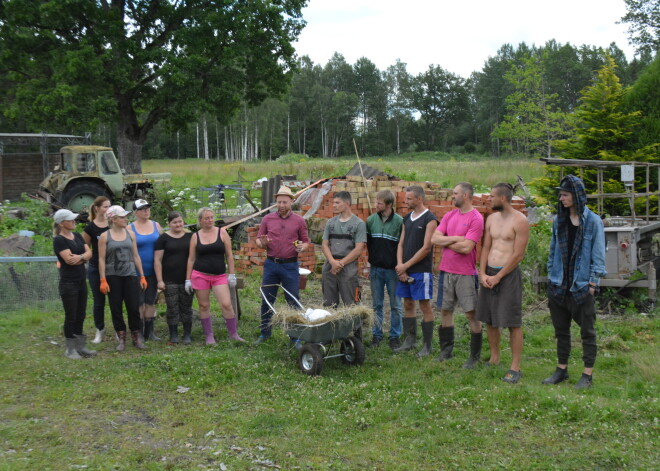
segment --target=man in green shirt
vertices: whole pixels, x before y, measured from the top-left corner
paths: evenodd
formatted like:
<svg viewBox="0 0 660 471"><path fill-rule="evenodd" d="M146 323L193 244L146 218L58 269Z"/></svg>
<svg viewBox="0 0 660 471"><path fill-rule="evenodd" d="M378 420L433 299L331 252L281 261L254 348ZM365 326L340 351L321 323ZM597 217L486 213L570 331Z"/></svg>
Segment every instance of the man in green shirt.
<svg viewBox="0 0 660 471"><path fill-rule="evenodd" d="M394 212L394 194L389 190L382 190L376 196L376 206L377 212L368 217L366 224L367 232L367 246L369 254L371 290L373 307L376 320L372 330L372 346L378 346L383 338L384 304L385 288L387 288L390 304L390 323L389 340L390 348L394 349L400 347L400 338L402 327L402 309L401 298L396 296L396 289L398 278L395 268L397 263L396 255L404 218Z"/></svg>

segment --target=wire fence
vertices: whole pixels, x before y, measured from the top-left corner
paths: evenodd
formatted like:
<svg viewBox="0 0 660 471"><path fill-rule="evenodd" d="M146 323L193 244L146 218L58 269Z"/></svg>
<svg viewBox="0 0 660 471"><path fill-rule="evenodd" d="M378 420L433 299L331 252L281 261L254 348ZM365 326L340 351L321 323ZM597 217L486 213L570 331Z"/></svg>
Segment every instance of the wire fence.
<svg viewBox="0 0 660 471"><path fill-rule="evenodd" d="M7 312L26 308L36 308L45 310L61 308L61 303L58 290L59 278L58 269L56 263L58 259L54 256L44 256L42 257L0 257L0 312Z"/></svg>

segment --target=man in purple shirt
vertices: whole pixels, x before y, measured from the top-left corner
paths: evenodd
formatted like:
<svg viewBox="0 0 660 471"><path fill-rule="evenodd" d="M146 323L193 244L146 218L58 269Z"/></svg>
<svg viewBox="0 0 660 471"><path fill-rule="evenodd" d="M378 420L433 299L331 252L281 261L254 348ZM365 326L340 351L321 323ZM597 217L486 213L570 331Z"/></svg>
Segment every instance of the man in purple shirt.
<svg viewBox="0 0 660 471"><path fill-rule="evenodd" d="M306 249L309 243L306 221L300 216L292 212L291 208L295 196L287 186L281 186L276 196L277 211L270 213L264 217L261 223L256 241L258 247L267 249L267 259L264 265L262 281L262 289L266 299L262 300L261 309L261 316L260 335L255 344L259 345L270 338L272 334L272 329L270 324L273 314L266 300L272 305L276 300L279 283L285 290L285 297L288 304L295 308L299 308L297 301L299 297L299 275L298 254Z"/></svg>

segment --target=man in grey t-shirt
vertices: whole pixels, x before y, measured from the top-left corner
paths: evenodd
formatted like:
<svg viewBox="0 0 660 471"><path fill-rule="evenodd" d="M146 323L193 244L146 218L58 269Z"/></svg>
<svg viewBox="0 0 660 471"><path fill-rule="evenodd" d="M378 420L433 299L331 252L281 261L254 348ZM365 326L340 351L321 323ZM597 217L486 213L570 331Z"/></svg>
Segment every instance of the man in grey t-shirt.
<svg viewBox="0 0 660 471"><path fill-rule="evenodd" d="M322 249L326 259L322 272L323 306L338 306L340 299L346 305L356 304L359 300L360 293L358 275L358 265L357 260L365 248L367 240L366 227L365 223L351 212L351 195L344 190L335 194L333 200L333 210L336 216L330 219L326 225L323 236Z"/></svg>

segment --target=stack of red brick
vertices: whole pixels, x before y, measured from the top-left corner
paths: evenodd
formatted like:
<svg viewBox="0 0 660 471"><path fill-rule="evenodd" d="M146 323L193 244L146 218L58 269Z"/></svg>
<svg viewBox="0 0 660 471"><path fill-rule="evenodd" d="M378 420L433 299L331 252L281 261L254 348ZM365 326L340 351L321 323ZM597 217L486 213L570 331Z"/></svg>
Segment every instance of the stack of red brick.
<svg viewBox="0 0 660 471"><path fill-rule="evenodd" d="M409 211L405 204L405 188L411 185L418 185L425 189L426 197L426 205L439 220L454 208L452 201L452 189L442 189L439 184L428 182L411 182L398 180L392 181L385 177L376 177L370 179L354 176L350 176L345 179L332 179L332 190L325 195L317 211L308 221L311 240L320 240L327 220L333 217L332 200L337 191L347 191L351 194L353 203L351 206L353 213L365 221L375 210L376 193L385 189L391 190L395 196L395 211L404 217ZM244 273L262 269L266 251L257 248L255 240L258 229L258 225L248 229L249 243L242 244L239 253L235 255L237 262L237 270ZM486 218L491 212L489 194L474 195L472 204ZM301 266L314 271L316 264L313 243L300 258ZM358 260L360 276L366 276L369 270L367 249ZM513 208L526 213L524 199L514 196ZM438 265L441 258L441 249L434 246L434 268ZM311 209L311 205L304 204L301 209L303 214ZM482 247L479 243L478 250Z"/></svg>

